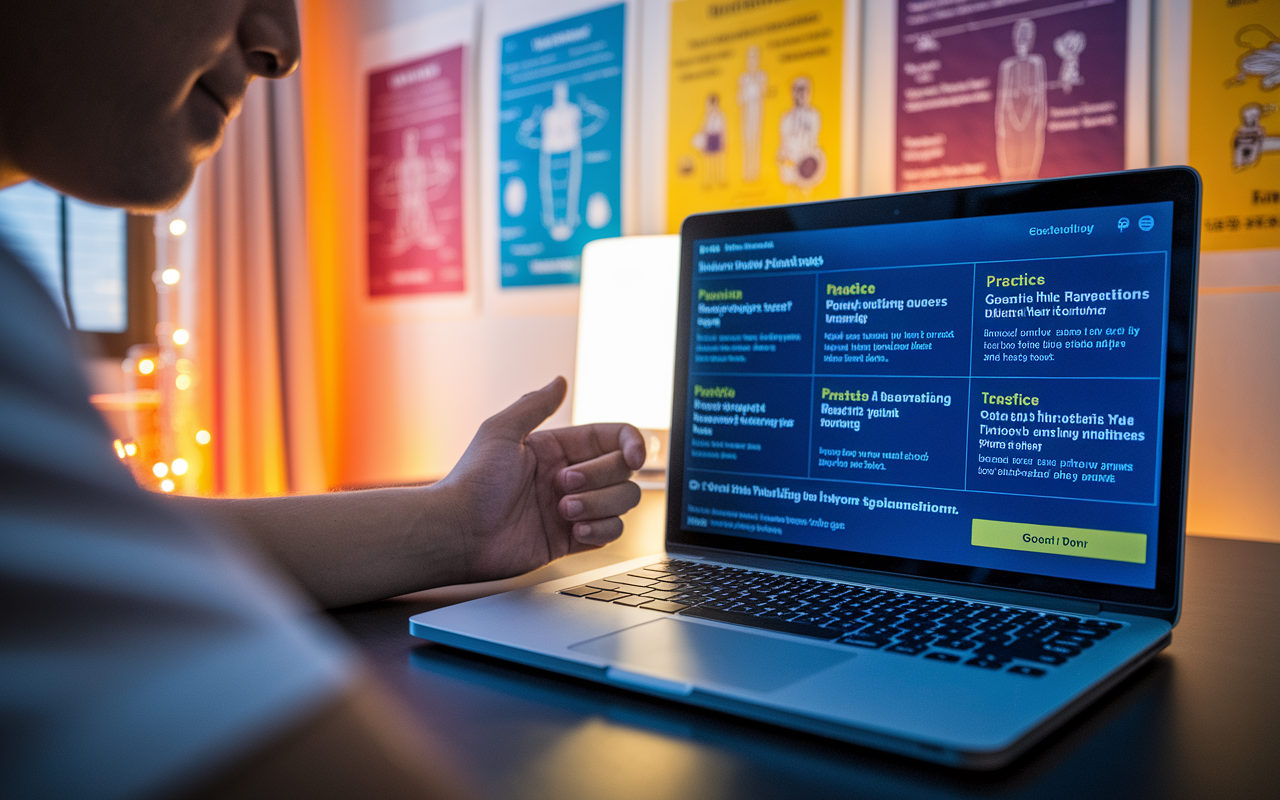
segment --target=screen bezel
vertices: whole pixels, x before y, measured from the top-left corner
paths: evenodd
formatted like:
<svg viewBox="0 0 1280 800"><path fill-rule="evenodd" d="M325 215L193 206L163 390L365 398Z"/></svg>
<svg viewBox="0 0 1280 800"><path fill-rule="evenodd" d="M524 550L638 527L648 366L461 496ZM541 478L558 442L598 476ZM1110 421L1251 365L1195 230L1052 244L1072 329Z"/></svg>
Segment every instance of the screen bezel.
<svg viewBox="0 0 1280 800"><path fill-rule="evenodd" d="M1172 620L1177 615L1185 518L1200 213L1200 176L1187 166L851 199L692 215L682 224L680 284L667 499L667 543L849 567L862 570L1094 601L1104 605L1139 607ZM685 425L692 312L694 241L749 235L880 225L1148 203L1173 201L1164 406L1160 474L1155 587L1148 589L793 544L681 528L684 488Z"/></svg>

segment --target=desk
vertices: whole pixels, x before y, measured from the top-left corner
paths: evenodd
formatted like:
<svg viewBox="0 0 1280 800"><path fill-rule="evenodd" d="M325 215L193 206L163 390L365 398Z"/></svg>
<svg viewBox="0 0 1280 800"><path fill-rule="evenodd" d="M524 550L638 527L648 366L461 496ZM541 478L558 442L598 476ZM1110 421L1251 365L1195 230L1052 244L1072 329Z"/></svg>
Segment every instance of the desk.
<svg viewBox="0 0 1280 800"><path fill-rule="evenodd" d="M1280 544L1189 537L1187 544L1183 613L1170 647L1159 657L1004 771L987 775L966 774L473 655L418 640L408 635L409 616L453 602L659 551L664 512L662 492L646 492L641 505L627 517L628 535L606 549L569 558L520 579L470 587L452 587L333 612L332 617L356 641L376 672L426 728L438 737L448 755L489 797L570 800L626 800L869 797L938 798L1207 798L1280 797Z"/></svg>

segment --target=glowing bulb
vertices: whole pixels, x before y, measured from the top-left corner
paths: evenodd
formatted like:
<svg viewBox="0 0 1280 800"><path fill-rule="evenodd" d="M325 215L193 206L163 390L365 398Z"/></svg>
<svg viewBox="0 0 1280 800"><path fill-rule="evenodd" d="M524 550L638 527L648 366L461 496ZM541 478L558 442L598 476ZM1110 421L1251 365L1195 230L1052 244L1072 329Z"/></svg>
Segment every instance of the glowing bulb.
<svg viewBox="0 0 1280 800"><path fill-rule="evenodd" d="M166 479L161 482L160 486L163 491L167 493L172 492L175 488L175 484L173 480L169 479Z"/></svg>
<svg viewBox="0 0 1280 800"><path fill-rule="evenodd" d="M168 268L163 271L161 275L161 280L167 285L174 285L180 280L180 274L178 270L174 268Z"/></svg>
<svg viewBox="0 0 1280 800"><path fill-rule="evenodd" d="M120 439L116 439L113 443L116 452L119 458L123 459L126 455L124 445Z"/></svg>
<svg viewBox="0 0 1280 800"><path fill-rule="evenodd" d="M155 370L155 362L151 359L142 359L138 364L138 371L144 375L149 375Z"/></svg>
<svg viewBox="0 0 1280 800"><path fill-rule="evenodd" d="M158 478L163 478L168 474L169 470L168 465L163 462L158 462L153 465L152 472Z"/></svg>
<svg viewBox="0 0 1280 800"><path fill-rule="evenodd" d="M207 445L211 440L211 434L206 430L200 430L195 434L195 438L198 443L202 445Z"/></svg>
<svg viewBox="0 0 1280 800"><path fill-rule="evenodd" d="M176 345L186 345L190 338L190 333L185 329L180 328L173 331L172 338Z"/></svg>
<svg viewBox="0 0 1280 800"><path fill-rule="evenodd" d="M189 466L187 461L181 458L177 458L173 460L171 467L173 474L180 476L187 473Z"/></svg>
<svg viewBox="0 0 1280 800"><path fill-rule="evenodd" d="M169 232L175 236L181 236L187 231L187 225L183 219L174 219L169 225Z"/></svg>
<svg viewBox="0 0 1280 800"><path fill-rule="evenodd" d="M124 449L126 456L134 456L137 452L137 445L132 442L124 444Z"/></svg>
<svg viewBox="0 0 1280 800"><path fill-rule="evenodd" d="M189 388L191 384L191 379L189 375L179 374L175 380L176 389L185 390Z"/></svg>

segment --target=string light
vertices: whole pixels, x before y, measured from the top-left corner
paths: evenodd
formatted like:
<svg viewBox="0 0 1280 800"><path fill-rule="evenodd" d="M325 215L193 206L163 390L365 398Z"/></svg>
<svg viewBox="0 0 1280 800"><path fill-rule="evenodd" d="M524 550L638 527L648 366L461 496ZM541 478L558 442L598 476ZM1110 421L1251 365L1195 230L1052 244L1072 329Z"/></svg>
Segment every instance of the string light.
<svg viewBox="0 0 1280 800"><path fill-rule="evenodd" d="M138 364L138 371L144 375L150 375L155 369L155 362L151 359L142 359Z"/></svg>
<svg viewBox="0 0 1280 800"><path fill-rule="evenodd" d="M160 486L163 491L167 493L172 492L175 488L175 484L173 480L169 479L166 479L161 482Z"/></svg>
<svg viewBox="0 0 1280 800"><path fill-rule="evenodd" d="M171 467L173 474L179 476L184 475L187 473L189 466L187 460L180 458L175 458L172 463Z"/></svg>
<svg viewBox="0 0 1280 800"><path fill-rule="evenodd" d="M127 456L132 456L136 455L137 451L137 445L133 442L129 442L124 445L124 451Z"/></svg>
<svg viewBox="0 0 1280 800"><path fill-rule="evenodd" d="M163 271L161 275L161 280L167 285L171 286L179 282L180 276L180 272L174 268L168 268Z"/></svg>
<svg viewBox="0 0 1280 800"><path fill-rule="evenodd" d="M120 439L116 439L113 443L116 452L119 458L124 459L126 456L125 448L123 443Z"/></svg>
<svg viewBox="0 0 1280 800"><path fill-rule="evenodd" d="M187 344L190 338L190 334L186 329L178 328L173 332L172 337L175 344L180 346Z"/></svg>
<svg viewBox="0 0 1280 800"><path fill-rule="evenodd" d="M207 445L211 440L211 434L206 430L200 430L195 434L195 438L198 444Z"/></svg>
<svg viewBox="0 0 1280 800"><path fill-rule="evenodd" d="M186 232L187 226L184 220L180 219L175 219L169 223L169 232L175 236L181 236Z"/></svg>

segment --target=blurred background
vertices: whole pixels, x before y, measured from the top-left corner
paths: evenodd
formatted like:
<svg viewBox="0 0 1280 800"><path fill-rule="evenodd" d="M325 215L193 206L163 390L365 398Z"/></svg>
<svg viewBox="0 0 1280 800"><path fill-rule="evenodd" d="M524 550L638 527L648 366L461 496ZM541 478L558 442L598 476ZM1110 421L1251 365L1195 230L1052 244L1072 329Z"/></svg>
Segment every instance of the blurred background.
<svg viewBox="0 0 1280 800"><path fill-rule="evenodd" d="M1196 534L1280 541L1280 225L1280 136L1266 132L1280 94L1280 11L1275 4L1196 0L980 4L839 0L460 3L449 0L300 1L304 54L301 70L285 82L255 82L222 147L179 206L157 217L127 217L28 183L0 192L0 232L33 266L79 332L97 404L117 432L116 453L154 491L239 496L427 482L446 475L483 419L559 374L570 379L570 399L549 424L626 418L646 428L661 468L669 408L678 227L685 214L709 210L1171 164L1192 164L1205 178L1188 530Z"/></svg>

